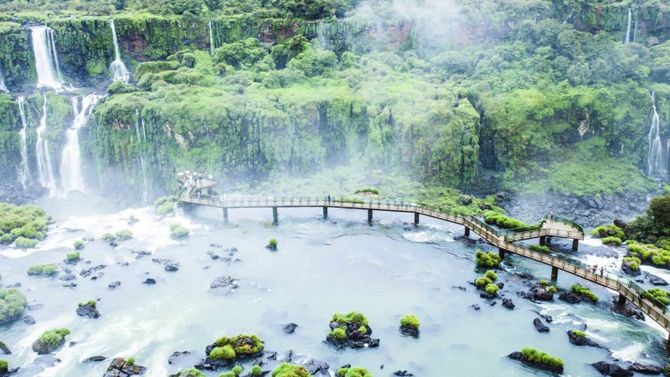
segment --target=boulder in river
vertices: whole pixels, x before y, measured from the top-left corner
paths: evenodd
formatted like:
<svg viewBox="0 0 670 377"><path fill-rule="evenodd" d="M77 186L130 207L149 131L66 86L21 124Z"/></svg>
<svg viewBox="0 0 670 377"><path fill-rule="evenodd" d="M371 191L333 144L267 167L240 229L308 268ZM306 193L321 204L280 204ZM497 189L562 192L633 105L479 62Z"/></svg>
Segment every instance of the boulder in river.
<svg viewBox="0 0 670 377"><path fill-rule="evenodd" d="M331 330L325 341L339 349L343 349L347 347L356 349L363 348L375 348L379 346L380 340L371 337L372 331L367 319L362 313L352 312L345 314L336 313L331 320L329 326Z"/></svg>
<svg viewBox="0 0 670 377"><path fill-rule="evenodd" d="M587 336L585 332L578 330L568 330L567 333L570 343L577 346L587 346L596 347L600 348L600 345L593 341Z"/></svg>
<svg viewBox="0 0 670 377"><path fill-rule="evenodd" d="M533 286L525 296L532 301L553 301L554 294L553 289L549 286L542 285L538 284Z"/></svg>
<svg viewBox="0 0 670 377"><path fill-rule="evenodd" d="M65 342L65 337L70 334L69 329L63 328L59 328L57 329L49 330L43 333L40 338L35 341L32 346L33 351L41 355L50 353L56 350L62 346Z"/></svg>
<svg viewBox="0 0 670 377"><path fill-rule="evenodd" d="M95 319L100 317L100 313L97 309L97 303L95 300L91 300L85 303L79 303L76 312L78 316L92 318L90 319Z"/></svg>
<svg viewBox="0 0 670 377"><path fill-rule="evenodd" d="M112 361L103 377L128 377L136 375L142 375L146 372L146 368L142 366L137 365L136 366L133 359L125 360L122 358L116 358L112 360Z"/></svg>
<svg viewBox="0 0 670 377"><path fill-rule="evenodd" d="M286 334L293 334L298 326L297 324L293 323L288 323L283 326L283 332Z"/></svg>
<svg viewBox="0 0 670 377"><path fill-rule="evenodd" d="M117 288L121 285L121 281L114 281L110 283L109 282L108 287L109 289L113 289Z"/></svg>
<svg viewBox="0 0 670 377"><path fill-rule="evenodd" d="M215 279L210 285L210 289L219 294L227 295L232 294L235 290L239 288L239 281L229 276L220 276Z"/></svg>
<svg viewBox="0 0 670 377"><path fill-rule="evenodd" d="M105 356L103 356L97 355L99 356L95 356L89 357L83 360L82 363L87 364L85 363L90 363L101 362L107 359Z"/></svg>
<svg viewBox="0 0 670 377"><path fill-rule="evenodd" d="M515 308L515 304L513 303L512 299L507 298L503 298L502 301L502 306L510 310L512 310Z"/></svg>
<svg viewBox="0 0 670 377"><path fill-rule="evenodd" d="M535 350L525 349L523 352L514 352L508 355L508 358L515 360L521 361L525 365L538 369L549 371L561 374L563 373L563 364L562 360L555 358ZM529 357L529 353L537 354L541 354L546 357L537 358L545 361L537 361L531 357Z"/></svg>
<svg viewBox="0 0 670 377"><path fill-rule="evenodd" d="M629 369L637 373L647 375L659 375L663 373L664 372L664 368L658 366L652 365L646 365L635 362L630 365Z"/></svg>
<svg viewBox="0 0 670 377"><path fill-rule="evenodd" d="M6 355L7 355L11 354L11 350L8 347L4 342L0 341L0 352L1 352Z"/></svg>
<svg viewBox="0 0 670 377"><path fill-rule="evenodd" d="M144 282L143 280L143 284L150 285L154 285L156 284L156 280L153 278L146 278Z"/></svg>
<svg viewBox="0 0 670 377"><path fill-rule="evenodd" d="M630 377L634 375L633 371L626 369L614 363L610 363L603 361L601 361L596 363L590 364L604 376L617 377Z"/></svg>
<svg viewBox="0 0 670 377"><path fill-rule="evenodd" d="M533 324L536 330L541 333L546 333L550 331L549 327L546 326L539 318L535 318L533 321Z"/></svg>
<svg viewBox="0 0 670 377"><path fill-rule="evenodd" d="M645 316L641 309L640 309L631 303L627 300L624 305L620 305L617 303L617 299L615 296L614 301L612 307L612 311L623 315L629 318L633 318L641 321L645 321Z"/></svg>

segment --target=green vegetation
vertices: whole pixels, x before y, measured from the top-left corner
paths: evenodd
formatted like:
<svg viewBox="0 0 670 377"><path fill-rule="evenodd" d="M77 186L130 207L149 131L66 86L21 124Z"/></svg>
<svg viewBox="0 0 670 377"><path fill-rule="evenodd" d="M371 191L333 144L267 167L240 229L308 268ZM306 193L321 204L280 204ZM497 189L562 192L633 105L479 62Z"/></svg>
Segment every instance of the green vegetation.
<svg viewBox="0 0 670 377"><path fill-rule="evenodd" d="M39 242L39 241L35 239L31 239L23 237L19 236L21 237L17 237L15 241L15 245L17 248L26 249L32 248L36 247Z"/></svg>
<svg viewBox="0 0 670 377"><path fill-rule="evenodd" d="M488 270L485 274L484 276L477 278L474 282L475 286L479 289L484 289L489 285L490 285L496 281L497 281L498 277L494 270Z"/></svg>
<svg viewBox="0 0 670 377"><path fill-rule="evenodd" d="M71 252L66 255L66 260L69 262L76 262L80 260L80 253L78 252Z"/></svg>
<svg viewBox="0 0 670 377"><path fill-rule="evenodd" d="M9 368L9 364L7 360L1 359L0 360L0 374L3 374L8 372Z"/></svg>
<svg viewBox="0 0 670 377"><path fill-rule="evenodd" d="M59 328L56 329L45 331L33 345L33 350L39 354L45 354L50 353L61 347L65 341L65 337L70 334L70 330L66 328Z"/></svg>
<svg viewBox="0 0 670 377"><path fill-rule="evenodd" d="M44 264L42 265L36 265L29 267L28 272L27 270L28 275L33 276L55 276L58 272L58 266L55 264Z"/></svg>
<svg viewBox="0 0 670 377"><path fill-rule="evenodd" d="M357 327L368 325L368 320L362 313L358 312L350 312L345 314L339 313L335 313L332 318L330 322L335 322L342 326L348 326L353 324Z"/></svg>
<svg viewBox="0 0 670 377"><path fill-rule="evenodd" d="M653 288L648 290L647 290L645 294L645 297L654 299L664 305L670 305L670 292L657 288Z"/></svg>
<svg viewBox="0 0 670 377"><path fill-rule="evenodd" d="M333 329L330 334L334 339L340 342L347 340L347 335L345 329L341 327L336 327L338 328Z"/></svg>
<svg viewBox="0 0 670 377"><path fill-rule="evenodd" d="M116 241L117 238L115 234L107 232L103 234L102 239L103 240L110 243Z"/></svg>
<svg viewBox="0 0 670 377"><path fill-rule="evenodd" d="M85 245L84 245L83 241L79 240L75 240L77 241L74 241L73 246L75 250L81 250L83 249Z"/></svg>
<svg viewBox="0 0 670 377"><path fill-rule="evenodd" d="M533 251L534 251L547 254L550 253L551 253L551 249L548 246L536 244L532 244L529 248Z"/></svg>
<svg viewBox="0 0 670 377"><path fill-rule="evenodd" d="M249 372L249 376L252 377L258 377L262 376L263 372L262 368L258 365L254 365L250 368Z"/></svg>
<svg viewBox="0 0 670 377"><path fill-rule="evenodd" d="M417 316L413 314L403 316L400 320L400 326L403 328L407 328L411 329L418 330L420 326L420 322Z"/></svg>
<svg viewBox="0 0 670 377"><path fill-rule="evenodd" d="M499 212L493 211L488 211L484 213L484 218L487 224L491 224L496 225L502 228L508 229L512 229L525 228L529 226L521 221L505 216Z"/></svg>
<svg viewBox="0 0 670 377"><path fill-rule="evenodd" d="M620 246L622 243L623 242L621 238L612 236L610 236L602 239L602 243L606 245L615 246Z"/></svg>
<svg viewBox="0 0 670 377"><path fill-rule="evenodd" d="M579 330L572 330L571 333L575 336L581 338L586 338L586 332Z"/></svg>
<svg viewBox="0 0 670 377"><path fill-rule="evenodd" d="M130 357L125 360L126 364L127 364L131 366L135 365L136 361L134 357Z"/></svg>
<svg viewBox="0 0 670 377"><path fill-rule="evenodd" d="M121 241L125 241L133 238L133 234L132 233L129 229L124 229L126 230L122 230L115 232L116 240Z"/></svg>
<svg viewBox="0 0 670 377"><path fill-rule="evenodd" d="M179 224L171 224L170 227L170 235L172 239L178 240L186 238L189 236L190 232L187 228Z"/></svg>
<svg viewBox="0 0 670 377"><path fill-rule="evenodd" d="M358 194L377 195L377 196L380 194L379 189L370 187L371 188L365 188L359 189L354 192L354 194Z"/></svg>
<svg viewBox="0 0 670 377"><path fill-rule="evenodd" d="M497 254L490 252L485 252L478 250L476 253L476 263L477 267L482 267L491 268L498 267L501 262L500 258Z"/></svg>
<svg viewBox="0 0 670 377"><path fill-rule="evenodd" d="M177 201L177 196L165 196L158 199L154 202L154 208L157 214L163 216L175 213L175 208Z"/></svg>
<svg viewBox="0 0 670 377"><path fill-rule="evenodd" d="M244 369L242 366L238 365L237 365L230 370L230 371L220 374L219 377L238 377L242 373Z"/></svg>
<svg viewBox="0 0 670 377"><path fill-rule="evenodd" d="M253 357L263 351L264 347L264 343L260 338L255 335L238 335L234 337L221 337L214 343L214 347L207 356L210 358L216 360L223 360L230 361Z"/></svg>
<svg viewBox="0 0 670 377"><path fill-rule="evenodd" d="M640 269L641 260L637 257L624 257L623 260L623 264L627 264L630 268L631 270L635 271L639 271Z"/></svg>
<svg viewBox="0 0 670 377"><path fill-rule="evenodd" d="M5 203L0 203L0 244L10 244L16 240L16 248L32 248L36 246L38 242L44 239L48 230L47 225L50 218L42 209L36 206L16 206ZM0 147L0 154L2 149Z"/></svg>
<svg viewBox="0 0 670 377"><path fill-rule="evenodd" d="M522 357L526 360L532 363L541 365L553 368L562 370L564 363L562 359L555 357L543 352L530 348L522 348Z"/></svg>
<svg viewBox="0 0 670 377"><path fill-rule="evenodd" d="M487 284L484 289L486 293L490 296L495 296L499 290L499 287L495 284Z"/></svg>
<svg viewBox="0 0 670 377"><path fill-rule="evenodd" d="M224 345L226 346L216 347L211 350L209 357L214 360L226 360L230 361L236 359L237 356L232 346L230 345Z"/></svg>
<svg viewBox="0 0 670 377"><path fill-rule="evenodd" d="M580 284L575 284L571 286L571 292L577 295L582 296L587 298L594 303L598 302L598 298L589 288L581 286Z"/></svg>
<svg viewBox="0 0 670 377"><path fill-rule="evenodd" d="M273 251L277 250L278 246L278 242L276 238L272 238L268 241L268 245L266 246L269 250L273 250Z"/></svg>
<svg viewBox="0 0 670 377"><path fill-rule="evenodd" d="M650 264L662 268L670 269L670 246L666 243L659 243L665 248L660 248L652 244L643 244L632 241L627 241L626 245L627 247L629 257L635 257L639 259L642 264Z"/></svg>
<svg viewBox="0 0 670 377"><path fill-rule="evenodd" d="M498 279L498 277L494 270L489 270L485 273L485 277L489 279L493 282L497 281Z"/></svg>
<svg viewBox="0 0 670 377"><path fill-rule="evenodd" d="M190 368L183 370L175 377L206 377L204 373L203 373L197 369L193 368Z"/></svg>
<svg viewBox="0 0 670 377"><path fill-rule="evenodd" d="M366 369L358 367L353 367L349 368L340 368L337 372L336 377L373 377L373 375Z"/></svg>
<svg viewBox="0 0 670 377"><path fill-rule="evenodd" d="M86 302L82 302L78 304L79 307L90 306L94 308L97 306L97 301L95 300L90 300Z"/></svg>
<svg viewBox="0 0 670 377"><path fill-rule="evenodd" d="M0 325L11 322L19 318L24 311L27 305L26 297L18 290L11 288L0 288Z"/></svg>
<svg viewBox="0 0 670 377"><path fill-rule="evenodd" d="M272 373L272 377L310 377L312 376L307 369L301 366L284 363L281 363Z"/></svg>
<svg viewBox="0 0 670 377"><path fill-rule="evenodd" d="M623 230L617 226L613 224L605 225L596 227L591 233L594 237L604 238L609 237L616 237L622 240L626 240L626 236Z"/></svg>

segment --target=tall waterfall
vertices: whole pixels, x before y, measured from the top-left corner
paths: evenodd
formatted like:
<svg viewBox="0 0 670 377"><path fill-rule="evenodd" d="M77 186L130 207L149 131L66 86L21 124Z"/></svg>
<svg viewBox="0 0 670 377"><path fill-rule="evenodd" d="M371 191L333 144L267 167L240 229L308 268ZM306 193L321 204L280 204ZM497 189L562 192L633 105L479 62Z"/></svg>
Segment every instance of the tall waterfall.
<svg viewBox="0 0 670 377"><path fill-rule="evenodd" d="M211 20L208 22L209 32L210 52L211 55L215 54L214 53L215 46L213 30L213 20Z"/></svg>
<svg viewBox="0 0 670 377"><path fill-rule="evenodd" d="M146 167L144 159L144 144L146 141L146 132L144 124L138 109L136 112L137 118L135 125L135 127L138 145L140 150L138 159L141 172L142 176L142 194L143 202L148 202L149 196L149 186L146 174ZM141 127L142 133L140 130Z"/></svg>
<svg viewBox="0 0 670 377"><path fill-rule="evenodd" d="M109 22L112 32L113 40L115 56L115 60L111 64L109 69L112 74L113 81L121 81L125 83L128 83L130 77L129 72L121 59L117 36L114 21L112 18Z"/></svg>
<svg viewBox="0 0 670 377"><path fill-rule="evenodd" d="M39 181L41 186L49 190L49 195L52 196L56 193L56 184L53 171L51 158L45 133L47 132L47 96L43 94L43 107L42 116L40 120L39 126L36 131L37 140L36 141L36 155Z"/></svg>
<svg viewBox="0 0 670 377"><path fill-rule="evenodd" d="M31 30L32 45L35 61L35 65L37 73L37 88L50 88L56 90L62 89L62 82L60 73L59 64L54 38L53 30L45 26L33 26Z"/></svg>
<svg viewBox="0 0 670 377"><path fill-rule="evenodd" d="M627 29L624 43L626 44L630 43L631 39L631 35L632 17L632 10L629 6L628 12Z"/></svg>
<svg viewBox="0 0 670 377"><path fill-rule="evenodd" d="M4 78L4 74L1 67L0 68L0 91L8 92L8 90L5 84Z"/></svg>
<svg viewBox="0 0 670 377"><path fill-rule="evenodd" d="M657 176L665 174L667 168L667 164L664 158L663 144L661 140L660 119L656 105L655 94L653 91L651 95L653 114L648 135L649 150L648 159L648 175L653 176Z"/></svg>
<svg viewBox="0 0 670 377"><path fill-rule="evenodd" d="M18 104L21 123L22 127L19 133L21 146L20 155L21 153L21 161L19 175L20 182L25 191L30 181L30 169L28 160L27 139L27 121L25 113L25 99L22 95L17 98L17 104Z"/></svg>
<svg viewBox="0 0 670 377"><path fill-rule="evenodd" d="M100 98L94 94L82 96L81 100L75 96L71 97L71 102L73 110L74 118L72 125L66 132L66 143L62 151L61 161L59 170L61 179L62 193L65 194L72 191L85 191L85 183L81 165L81 155L78 132L81 127L84 126L92 112L95 105Z"/></svg>

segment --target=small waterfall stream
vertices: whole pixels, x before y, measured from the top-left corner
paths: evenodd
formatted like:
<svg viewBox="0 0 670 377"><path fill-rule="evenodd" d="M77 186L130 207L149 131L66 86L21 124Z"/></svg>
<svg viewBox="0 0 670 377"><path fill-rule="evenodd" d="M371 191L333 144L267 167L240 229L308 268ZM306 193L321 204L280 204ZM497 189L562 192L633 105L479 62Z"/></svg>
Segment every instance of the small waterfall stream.
<svg viewBox="0 0 670 377"><path fill-rule="evenodd" d="M146 141L146 130L144 124L138 109L136 113L137 119L135 126L137 140L140 151L139 150L138 161L142 176L142 194L143 202L148 202L149 196L149 186L146 173L146 165L144 159L144 144ZM139 131L141 127L142 131Z"/></svg>
<svg viewBox="0 0 670 377"><path fill-rule="evenodd" d="M18 96L17 100L22 128L19 133L21 146L20 155L21 153L21 161L19 175L19 179L22 186L25 190L28 186L30 182L30 169L28 160L27 139L27 121L25 113L25 98L22 96Z"/></svg>
<svg viewBox="0 0 670 377"><path fill-rule="evenodd" d="M71 101L73 110L74 117L72 125L66 132L66 143L62 151L60 170L62 192L65 196L68 192L75 191L79 191L84 192L86 188L82 170L81 153L78 134L81 127L85 125L95 106L99 99L99 95L91 94L89 95L81 96L81 100L75 96L71 97Z"/></svg>
<svg viewBox="0 0 670 377"><path fill-rule="evenodd" d="M121 81L125 83L128 83L130 76L129 72L125 65L121 59L120 53L114 20L110 18L110 27L112 32L114 48L115 55L115 59L111 64L109 68L112 75L113 81Z"/></svg>
<svg viewBox="0 0 670 377"><path fill-rule="evenodd" d="M631 40L631 36L632 16L632 9L630 8L629 7L628 12L627 27L625 39L624 43L627 44L629 44Z"/></svg>
<svg viewBox="0 0 670 377"><path fill-rule="evenodd" d="M6 92L10 92L9 91L5 85L4 74L0 65L0 91Z"/></svg>
<svg viewBox="0 0 670 377"><path fill-rule="evenodd" d="M49 195L52 196L55 194L57 188L53 171L50 153L48 146L48 141L46 137L47 127L47 97L44 93L43 98L43 110L39 125L36 131L36 155L39 181L42 187L49 190Z"/></svg>
<svg viewBox="0 0 670 377"><path fill-rule="evenodd" d="M45 26L32 26L31 31L32 45L35 61L35 66L37 74L37 88L50 88L56 90L61 90L63 85L61 78L58 59L53 30Z"/></svg>
<svg viewBox="0 0 670 377"><path fill-rule="evenodd" d="M649 176L660 176L666 173L667 167L664 157L663 144L661 139L660 122L660 118L657 111L655 94L653 91L651 95L653 114L648 135L649 150L648 159L648 170L647 172Z"/></svg>
<svg viewBox="0 0 670 377"><path fill-rule="evenodd" d="M208 22L209 32L210 52L211 55L215 54L214 53L215 46L213 30L213 20L211 20Z"/></svg>

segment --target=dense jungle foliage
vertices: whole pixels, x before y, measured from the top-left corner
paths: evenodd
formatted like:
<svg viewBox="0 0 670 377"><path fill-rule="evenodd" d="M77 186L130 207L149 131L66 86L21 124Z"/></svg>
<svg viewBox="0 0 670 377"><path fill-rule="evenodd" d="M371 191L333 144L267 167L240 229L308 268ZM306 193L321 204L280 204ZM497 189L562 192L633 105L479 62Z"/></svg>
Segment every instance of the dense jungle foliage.
<svg viewBox="0 0 670 377"><path fill-rule="evenodd" d="M308 0L110 0L34 1L0 1L0 63L10 92L27 92L28 127L34 130L41 115L42 96L34 93L35 71L28 24L46 23L54 30L62 74L71 85L107 91L81 137L89 161L85 173L107 188L126 182L141 185L143 164L152 167L144 172L153 187L173 187L175 170L197 170L225 177L226 184L242 178L264 179L282 173L302 175L343 165L407 176L432 188L449 187L489 194L499 190L530 192L554 192L585 196L654 190L655 184L647 175L648 135L652 111L651 91L655 93L664 141L670 136L670 3L658 0L619 1L553 0L474 1ZM16 163L19 156L19 119L15 101L7 94L0 97L0 160ZM51 149L58 152L71 113L65 100L49 99ZM111 82L108 68L115 55L108 19L114 17L122 58L133 74L130 83ZM629 9L631 17L630 43L626 43ZM9 167L4 176L17 174Z"/></svg>

